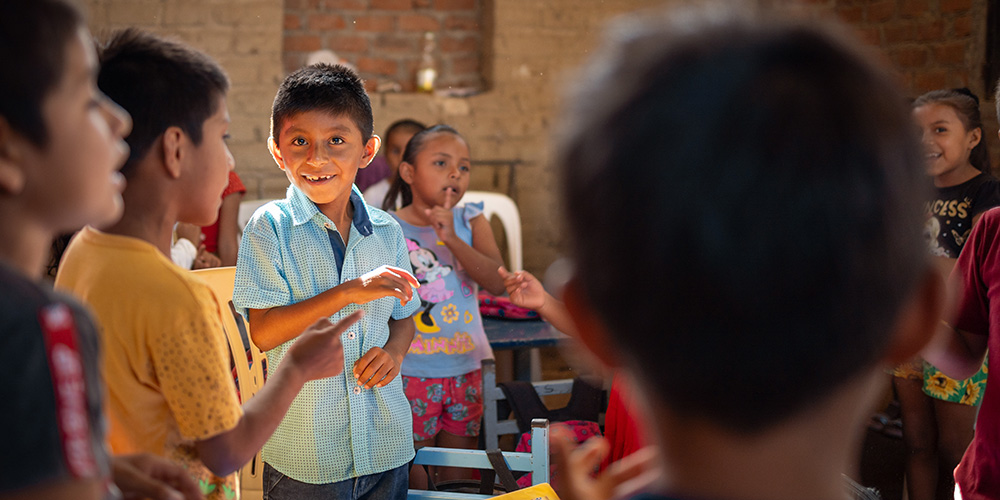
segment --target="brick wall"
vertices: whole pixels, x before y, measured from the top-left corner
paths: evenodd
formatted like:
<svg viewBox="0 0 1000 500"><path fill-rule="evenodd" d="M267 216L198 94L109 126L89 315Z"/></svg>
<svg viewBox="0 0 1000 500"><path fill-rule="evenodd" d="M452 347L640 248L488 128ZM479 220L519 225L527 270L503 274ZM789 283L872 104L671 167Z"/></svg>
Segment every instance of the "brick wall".
<svg viewBox="0 0 1000 500"><path fill-rule="evenodd" d="M488 91L463 99L408 93L372 93L377 133L394 120L408 116L428 123L449 122L466 136L476 160L519 160L513 185L507 185L507 167L477 167L473 174L473 188L505 191L516 199L522 212L526 269L540 273L564 250L556 196L558 187L551 161L550 139L568 69L575 67L597 42L604 22L618 13L668 3L661 0L475 0L481 16L482 42L487 63L479 69L491 82ZM363 10L393 19L391 31L362 34L368 48L383 36L387 41L405 33L397 23L403 14L401 0L286 0L284 7L277 0L88 0L94 29L131 24L177 35L220 60L234 82L229 104L233 118L233 148L238 171L250 188L248 198L283 196L287 181L264 151L271 100L283 74L282 49L288 27L298 22L307 29L310 19L301 9L312 8L342 16L313 22L332 26L323 36L330 38L357 28L354 22ZM986 136L997 145L995 113L978 69L984 56L986 0L812 0L810 7L846 20L896 68L912 96L938 86L966 85L984 97L983 116L988 119ZM429 9L442 0L404 0L419 9ZM446 33L449 14L433 14L443 28ZM471 5L470 0L448 0L451 5ZM391 59L400 55L389 51L375 50ZM405 32L419 38L423 29Z"/></svg>
<svg viewBox="0 0 1000 500"><path fill-rule="evenodd" d="M435 33L435 48L433 52L439 74L437 88L482 88L481 61L483 42L482 10L485 0L286 0L283 20L284 32L284 67L287 72L303 66L310 52L325 49L331 50L357 68L372 90L378 85L398 84L403 91L413 92L415 86L415 77L424 47L424 33Z"/></svg>
<svg viewBox="0 0 1000 500"><path fill-rule="evenodd" d="M985 60L987 0L820 0L817 4L820 9L834 13L842 20L856 27L861 38L879 49L899 75L904 86L913 98L933 89L963 87L968 87L979 96L982 104L981 113L984 120L995 171L1000 163L1000 142L997 138L997 119L993 101L993 83L986 85L982 71Z"/></svg>
<svg viewBox="0 0 1000 500"><path fill-rule="evenodd" d="M264 196L262 181L281 173L267 154L264 144L269 132L270 107L277 87L284 75L281 67L282 6L280 1L270 0L83 0L83 4L87 9L91 29L99 38L110 30L133 26L176 37L209 54L223 66L231 81L228 103L231 120L229 145L236 159L237 169L248 189L248 199Z"/></svg>

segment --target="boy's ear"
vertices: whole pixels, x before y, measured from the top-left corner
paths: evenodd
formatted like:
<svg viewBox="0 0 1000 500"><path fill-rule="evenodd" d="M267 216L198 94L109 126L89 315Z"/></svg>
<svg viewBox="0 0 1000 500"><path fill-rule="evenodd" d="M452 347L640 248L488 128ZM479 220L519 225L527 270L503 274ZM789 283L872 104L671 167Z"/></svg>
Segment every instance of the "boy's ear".
<svg viewBox="0 0 1000 500"><path fill-rule="evenodd" d="M186 143L189 143L186 135L179 127L171 126L161 135L163 160L164 166L169 176L173 179L179 178L182 172L183 162L187 153L185 150Z"/></svg>
<svg viewBox="0 0 1000 500"><path fill-rule="evenodd" d="M25 185L26 179L22 163L24 155L21 148L25 147L24 139L12 129L6 120L0 117L0 191L12 195L18 195Z"/></svg>
<svg viewBox="0 0 1000 500"><path fill-rule="evenodd" d="M919 284L900 309L894 326L890 342L884 356L883 362L888 366L896 366L910 360L925 348L932 338L943 316L945 303L945 287L944 280L938 271L929 267Z"/></svg>
<svg viewBox="0 0 1000 500"><path fill-rule="evenodd" d="M377 135L373 134L366 144L364 153L361 164L358 168L364 168L368 166L375 157L381 145L381 138Z"/></svg>
<svg viewBox="0 0 1000 500"><path fill-rule="evenodd" d="M611 339L611 334L588 301L579 285L576 275L564 286L563 296L566 307L570 314L577 330L579 339L601 364L610 369L619 369L621 364L619 354Z"/></svg>
<svg viewBox="0 0 1000 500"><path fill-rule="evenodd" d="M267 144L268 150L279 168L279 169L284 170L284 165L282 156L279 148L274 140L273 136L269 136L267 140Z"/></svg>

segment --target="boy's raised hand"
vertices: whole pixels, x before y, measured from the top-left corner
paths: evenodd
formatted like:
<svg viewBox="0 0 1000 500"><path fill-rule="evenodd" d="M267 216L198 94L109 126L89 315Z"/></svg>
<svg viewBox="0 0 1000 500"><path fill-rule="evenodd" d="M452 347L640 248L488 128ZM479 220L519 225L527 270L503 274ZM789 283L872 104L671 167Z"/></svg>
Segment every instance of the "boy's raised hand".
<svg viewBox="0 0 1000 500"><path fill-rule="evenodd" d="M440 241L447 243L455 237L454 228L454 222L452 210L456 201L454 198L455 195L451 189L448 189L445 194L445 201L444 206L436 206L430 209L425 209L425 214Z"/></svg>
<svg viewBox="0 0 1000 500"><path fill-rule="evenodd" d="M360 309L333 324L327 317L319 319L304 331L289 349L287 359L297 368L307 381L335 376L343 372L344 367L341 334L364 316L364 311Z"/></svg>
<svg viewBox="0 0 1000 500"><path fill-rule="evenodd" d="M502 266L498 269L498 273L504 281L504 285L512 303L517 306L535 310L541 309L545 302L547 293L538 279L530 273L526 271L518 271L511 273Z"/></svg>
<svg viewBox="0 0 1000 500"><path fill-rule="evenodd" d="M399 299L402 305L407 304L413 297L413 288L419 288L419 284L416 278L404 269L387 265L383 265L357 278L346 283L350 286L350 298L353 303L362 304L385 297L391 296Z"/></svg>
<svg viewBox="0 0 1000 500"><path fill-rule="evenodd" d="M398 361L387 351L379 347L373 347L353 365L353 373L358 384L365 389L370 389L374 387L383 387L391 382L400 372L402 357Z"/></svg>

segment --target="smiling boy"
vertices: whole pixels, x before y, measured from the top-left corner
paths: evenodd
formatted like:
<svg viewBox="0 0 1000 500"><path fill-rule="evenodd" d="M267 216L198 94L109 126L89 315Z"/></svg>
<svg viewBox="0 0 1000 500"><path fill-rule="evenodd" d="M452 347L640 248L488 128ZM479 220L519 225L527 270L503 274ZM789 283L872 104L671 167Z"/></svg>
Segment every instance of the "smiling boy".
<svg viewBox="0 0 1000 500"><path fill-rule="evenodd" d="M283 363L289 346L303 326L322 318L338 319L362 308L367 315L342 337L344 367L351 367L352 378L344 375L311 383L293 403L288 415L264 447L264 488L270 498L403 498L407 485L407 463L414 457L410 412L398 373L415 331L410 317L420 304L411 300L416 280L411 274L406 245L399 225L383 211L367 206L353 183L358 170L368 165L380 146L380 139L374 134L371 104L359 77L343 66L313 65L290 74L278 90L272 110L270 152L291 183L286 198L261 206L246 226L238 257L234 301L249 319L252 338L276 367Z"/></svg>

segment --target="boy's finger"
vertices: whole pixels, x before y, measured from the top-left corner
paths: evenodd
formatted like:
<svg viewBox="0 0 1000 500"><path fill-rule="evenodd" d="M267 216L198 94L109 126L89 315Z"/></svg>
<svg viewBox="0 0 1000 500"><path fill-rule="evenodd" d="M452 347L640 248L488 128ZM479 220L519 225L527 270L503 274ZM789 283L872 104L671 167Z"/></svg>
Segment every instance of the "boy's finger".
<svg viewBox="0 0 1000 500"><path fill-rule="evenodd" d="M363 309L359 309L335 322L325 317L318 320L314 325L318 330L324 334L338 337L358 321L365 316L365 312Z"/></svg>
<svg viewBox="0 0 1000 500"><path fill-rule="evenodd" d="M500 266L497 271L498 271L499 276L503 278L505 280L509 279L511 276L510 274L504 266Z"/></svg>
<svg viewBox="0 0 1000 500"><path fill-rule="evenodd" d="M378 353L376 348L372 348L356 361L353 367L352 371L356 379L359 379L364 371L371 363Z"/></svg>
<svg viewBox="0 0 1000 500"><path fill-rule="evenodd" d="M386 270L390 271L390 273L401 278L407 282L412 286L418 288L420 287L418 280L409 272L404 269L392 266L386 266Z"/></svg>
<svg viewBox="0 0 1000 500"><path fill-rule="evenodd" d="M390 370L380 382L378 383L378 387L383 387L389 384L393 380L394 380L399 373L399 367L394 364Z"/></svg>
<svg viewBox="0 0 1000 500"><path fill-rule="evenodd" d="M391 368L387 363L383 363L376 369L371 377L367 381L365 385L365 389L370 389L381 383L381 382L389 372Z"/></svg>

